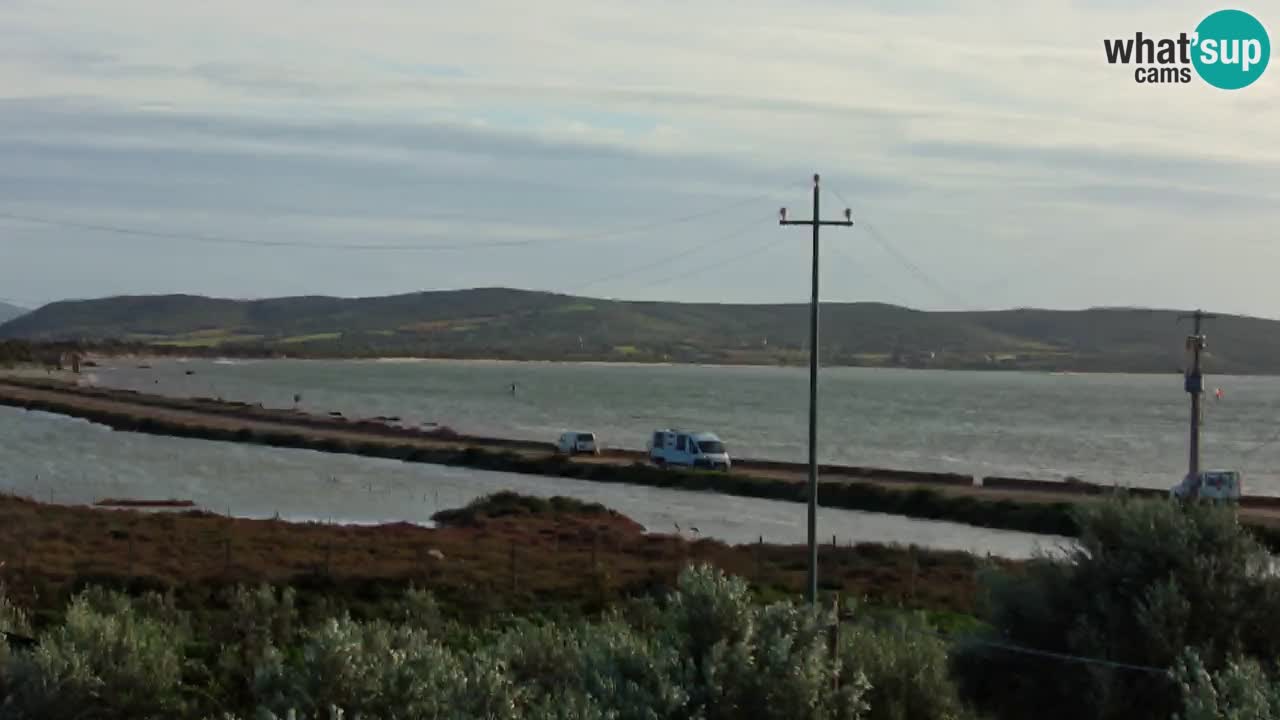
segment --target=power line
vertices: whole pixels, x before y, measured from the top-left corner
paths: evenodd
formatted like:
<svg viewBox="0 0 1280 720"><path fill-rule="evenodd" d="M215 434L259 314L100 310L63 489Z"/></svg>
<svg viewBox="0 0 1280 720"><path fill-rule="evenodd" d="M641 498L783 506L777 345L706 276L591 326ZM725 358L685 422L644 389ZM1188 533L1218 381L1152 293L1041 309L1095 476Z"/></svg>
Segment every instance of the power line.
<svg viewBox="0 0 1280 720"><path fill-rule="evenodd" d="M870 237L883 249L891 255L913 275L919 280L945 298L966 307L971 305L936 280L918 264L899 250L885 238L881 234L871 222L859 215L858 225L865 229ZM832 187L831 192L846 205L851 207L853 205L837 190Z"/></svg>
<svg viewBox="0 0 1280 720"><path fill-rule="evenodd" d="M703 273L732 265L755 257L783 244L784 240L771 236L761 243L749 246L735 257L718 261L689 269L683 272L663 277L651 282L635 286L639 288L646 288L664 284L697 274ZM752 221L758 224L759 219Z"/></svg>
<svg viewBox="0 0 1280 720"><path fill-rule="evenodd" d="M870 284L883 292L888 292L890 289L885 286L876 276L865 272L864 266L860 265L857 260L846 248L843 244L837 243L832 243L829 246L835 253L845 259L857 275L858 282Z"/></svg>
<svg viewBox="0 0 1280 720"><path fill-rule="evenodd" d="M1035 656L1064 661L1156 674L1164 676L1168 674L1167 669L1108 660L1106 659L1068 654L972 638L967 641L973 644L1014 653Z"/></svg>
<svg viewBox="0 0 1280 720"><path fill-rule="evenodd" d="M894 624L883 618L863 618L863 622L868 621L885 629L891 629L918 636L950 642L959 640L967 644L1001 650L1007 652L1063 661L1159 675L1168 676L1169 670L1152 666L1115 661L1107 659L1046 650L990 640L977 636L952 636L936 631L920 630L901 624Z"/></svg>
<svg viewBox="0 0 1280 720"><path fill-rule="evenodd" d="M368 244L346 243L313 243L302 241L240 238L220 235L159 231L102 223L93 223L0 211L0 219L4 219L48 226L108 233L135 237L248 247L278 247L323 250L387 251L451 251L519 247L600 240L635 234L662 227L689 222L728 211L769 198L777 191L772 191L712 208L627 227L595 233L547 238L461 243L429 244Z"/></svg>
<svg viewBox="0 0 1280 720"><path fill-rule="evenodd" d="M726 234L717 236L706 242L696 245L685 251L672 255L665 255L661 260L603 276L584 284L578 286L566 291L571 294L580 292L585 289L605 282L631 276L656 267L669 266L673 261L690 256L708 248L716 246L733 239L738 238L757 226L760 221L758 217L749 223Z"/></svg>

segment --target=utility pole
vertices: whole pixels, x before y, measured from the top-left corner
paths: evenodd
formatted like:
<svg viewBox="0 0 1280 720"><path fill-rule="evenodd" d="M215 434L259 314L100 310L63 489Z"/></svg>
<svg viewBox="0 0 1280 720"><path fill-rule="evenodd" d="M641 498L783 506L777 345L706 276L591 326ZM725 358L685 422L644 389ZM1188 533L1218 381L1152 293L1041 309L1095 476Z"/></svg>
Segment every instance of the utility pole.
<svg viewBox="0 0 1280 720"><path fill-rule="evenodd" d="M818 481L817 468L817 389L819 310L819 232L821 226L852 226L851 209L845 208L843 221L824 221L820 219L820 177L816 173L813 177L813 214L811 220L788 220L786 207L780 210L780 225L812 225L812 285L811 289L809 363L810 367L808 449L809 461L808 484L808 521L807 534L809 557L806 598L810 605L816 604L817 594L817 533L816 529Z"/></svg>
<svg viewBox="0 0 1280 720"><path fill-rule="evenodd" d="M1197 310L1193 313L1180 316L1179 319L1194 319L1194 333L1186 338L1186 346L1193 354L1192 365L1185 375L1185 388L1191 397L1190 438L1189 449L1189 476L1194 478L1200 471L1200 427L1202 411L1201 398L1203 391L1203 379L1201 367L1201 355L1206 345L1205 337L1202 333L1202 320L1215 319L1216 316L1206 314L1201 310Z"/></svg>

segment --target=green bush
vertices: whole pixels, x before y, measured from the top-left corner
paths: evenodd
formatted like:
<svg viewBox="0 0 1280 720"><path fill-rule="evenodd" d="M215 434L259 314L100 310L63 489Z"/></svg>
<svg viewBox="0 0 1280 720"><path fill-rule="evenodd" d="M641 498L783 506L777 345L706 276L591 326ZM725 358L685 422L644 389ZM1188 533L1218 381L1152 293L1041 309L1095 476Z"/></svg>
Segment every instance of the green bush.
<svg viewBox="0 0 1280 720"><path fill-rule="evenodd" d="M216 662L216 675L219 692L238 704L251 703L254 697L253 675L257 667L265 662L278 647L291 647L297 638L299 618L294 591L290 588L279 591L266 584L254 589L236 588L229 594L227 621L219 625L220 631L214 639L218 646Z"/></svg>
<svg viewBox="0 0 1280 720"><path fill-rule="evenodd" d="M362 623L339 617L305 632L296 651L271 650L255 672L256 692L262 707L282 716L294 711L304 717L321 717L335 707L354 717L373 718L421 717L500 718L515 717L516 691L500 667L481 654L461 659L423 631L382 622Z"/></svg>
<svg viewBox="0 0 1280 720"><path fill-rule="evenodd" d="M1221 669L1233 656L1280 657L1280 631L1271 620L1280 594L1270 555L1241 527L1231 509L1203 504L1118 499L1089 505L1080 511L1081 536L1077 545L1059 556L1038 558L1019 572L995 571L983 577L985 617L996 641L1068 654L1155 668L1153 672L1035 657L977 644L961 648L956 665L964 685L976 702L1001 717L1078 718L1169 718L1182 703L1175 686L1161 670L1173 668L1186 648L1192 648L1211 671Z"/></svg>
<svg viewBox="0 0 1280 720"><path fill-rule="evenodd" d="M5 586L0 582L0 630L24 637L30 637L32 630L28 615L23 609L14 605L8 597ZM9 669L12 653L6 640L0 637L0 698L4 697L7 692Z"/></svg>
<svg viewBox="0 0 1280 720"><path fill-rule="evenodd" d="M185 639L177 627L140 615L130 604L100 594L95 597L79 596L72 603L61 626L42 635L34 650L15 652L10 661L8 697L0 709L0 717L6 720L22 718L57 720L63 718L156 718L180 715L183 707L180 691L183 667L181 647ZM94 603L104 601L115 608L108 614L93 608Z"/></svg>
<svg viewBox="0 0 1280 720"><path fill-rule="evenodd" d="M867 696L869 707L868 720L952 720L969 716L961 701L957 687L950 676L948 645L933 634L933 628L921 615L895 616L886 622L863 621L843 631L840 640L841 666L848 672L864 675L870 686Z"/></svg>
<svg viewBox="0 0 1280 720"><path fill-rule="evenodd" d="M788 602L762 607L751 604L746 583L705 566L684 571L667 610L668 640L680 659L681 683L689 694L690 715L713 720L735 718L766 720L801 717L853 719L863 717L866 682L859 674L846 678L837 685L840 658L830 656L826 635L833 619L828 613Z"/></svg>
<svg viewBox="0 0 1280 720"><path fill-rule="evenodd" d="M789 601L764 606L754 603L744 582L703 565L682 572L676 591L662 601L640 602L593 620L503 622L483 629L447 622L431 594L411 589L399 604L365 622L314 604L300 613L293 590L238 588L191 616L177 610L171 597L152 593L133 600L117 593L92 588L74 597L61 625L42 634L35 649L14 652L0 687L0 718L148 718L175 717L364 719L431 717L539 720L742 720L898 718L938 719L959 716L953 687L946 683L940 646L898 641L897 636L857 627L845 633L837 653L830 646L831 614ZM22 629L26 620L0 596L0 621Z"/></svg>
<svg viewBox="0 0 1280 720"><path fill-rule="evenodd" d="M1175 678L1181 691L1184 705L1183 712L1176 716L1176 720L1280 720L1280 684L1265 674L1258 662L1248 659L1231 660L1217 673L1210 673L1195 651L1187 651L1177 667Z"/></svg>

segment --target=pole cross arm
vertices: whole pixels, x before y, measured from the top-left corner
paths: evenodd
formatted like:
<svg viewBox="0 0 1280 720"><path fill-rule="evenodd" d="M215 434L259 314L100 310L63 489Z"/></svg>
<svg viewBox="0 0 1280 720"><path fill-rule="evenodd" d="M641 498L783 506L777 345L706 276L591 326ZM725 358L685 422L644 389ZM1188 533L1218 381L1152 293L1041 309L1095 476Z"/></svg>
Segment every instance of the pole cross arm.
<svg viewBox="0 0 1280 720"><path fill-rule="evenodd" d="M788 211L786 207L780 208L779 213L779 224L782 226L810 226L816 228L822 226L838 226L849 227L853 225L851 208L844 208L844 220L821 220L817 214L817 205L816 200L818 188L816 176L814 189L815 195L815 214L813 219L807 220L790 220L787 216Z"/></svg>
<svg viewBox="0 0 1280 720"><path fill-rule="evenodd" d="M837 226L850 227L854 225L853 220L819 220L816 224L820 226ZM785 226L798 225L811 226L815 224L812 220L785 220L780 220L780 225Z"/></svg>

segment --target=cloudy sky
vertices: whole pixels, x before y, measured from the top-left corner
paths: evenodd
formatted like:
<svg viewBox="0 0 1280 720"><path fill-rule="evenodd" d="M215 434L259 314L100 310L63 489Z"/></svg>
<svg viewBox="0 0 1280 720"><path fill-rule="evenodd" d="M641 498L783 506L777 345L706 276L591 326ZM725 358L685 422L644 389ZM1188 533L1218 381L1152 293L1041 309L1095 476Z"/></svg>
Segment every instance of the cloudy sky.
<svg viewBox="0 0 1280 720"><path fill-rule="evenodd" d="M63 297L172 292L248 297L303 294L367 295L476 286L510 286L625 298L747 302L808 299L808 235L775 223L779 205L807 218L811 174L822 172L831 216L849 204L861 226L824 235L824 299L883 301L930 309L1144 305L1280 316L1280 67L1246 90L1225 93L1202 84L1145 86L1103 59L1102 38L1188 32L1216 6L1178 0L967 0L651 0L474 0L446 3L423 0L222 0L213 4L166 0L0 0L0 298L32 305ZM1275 43L1280 2L1241 4L1269 25Z"/></svg>

